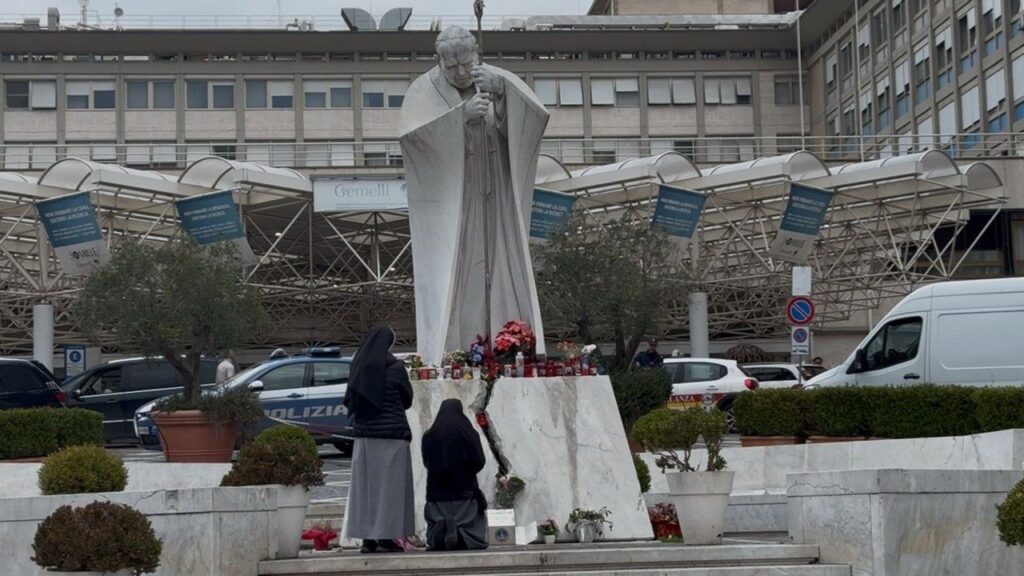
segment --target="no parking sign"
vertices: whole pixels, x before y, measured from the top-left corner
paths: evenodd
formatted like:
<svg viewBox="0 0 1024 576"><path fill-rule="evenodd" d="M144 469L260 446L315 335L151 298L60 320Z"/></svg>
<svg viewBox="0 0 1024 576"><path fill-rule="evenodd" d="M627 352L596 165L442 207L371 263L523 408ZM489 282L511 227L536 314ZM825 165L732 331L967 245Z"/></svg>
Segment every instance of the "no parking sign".
<svg viewBox="0 0 1024 576"><path fill-rule="evenodd" d="M805 356L810 354L810 330L805 327L793 327L791 335L791 354L794 355Z"/></svg>

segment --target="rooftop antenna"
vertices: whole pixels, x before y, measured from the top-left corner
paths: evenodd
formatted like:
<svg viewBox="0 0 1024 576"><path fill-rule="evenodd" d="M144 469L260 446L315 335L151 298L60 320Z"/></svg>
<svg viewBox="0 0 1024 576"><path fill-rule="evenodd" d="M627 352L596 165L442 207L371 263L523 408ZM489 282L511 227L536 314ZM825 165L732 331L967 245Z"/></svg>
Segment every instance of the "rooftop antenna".
<svg viewBox="0 0 1024 576"><path fill-rule="evenodd" d="M79 26L84 28L88 26L88 15L88 8L90 0L79 0L79 3L81 10Z"/></svg>

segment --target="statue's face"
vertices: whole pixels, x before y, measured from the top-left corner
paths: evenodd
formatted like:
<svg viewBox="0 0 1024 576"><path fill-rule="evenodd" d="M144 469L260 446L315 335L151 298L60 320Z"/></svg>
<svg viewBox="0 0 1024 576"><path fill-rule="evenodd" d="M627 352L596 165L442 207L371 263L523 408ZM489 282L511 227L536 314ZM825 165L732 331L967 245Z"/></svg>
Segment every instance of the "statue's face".
<svg viewBox="0 0 1024 576"><path fill-rule="evenodd" d="M443 42L438 48L438 59L439 65L448 82L459 89L467 89L473 85L472 69L477 63L477 53L471 42Z"/></svg>

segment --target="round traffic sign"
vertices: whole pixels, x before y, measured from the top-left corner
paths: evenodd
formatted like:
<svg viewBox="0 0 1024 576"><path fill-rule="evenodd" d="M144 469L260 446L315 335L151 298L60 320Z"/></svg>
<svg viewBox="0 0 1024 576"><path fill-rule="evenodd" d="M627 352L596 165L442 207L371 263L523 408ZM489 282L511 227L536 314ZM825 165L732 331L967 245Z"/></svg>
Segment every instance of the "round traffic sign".
<svg viewBox="0 0 1024 576"><path fill-rule="evenodd" d="M71 361L76 363L81 361L82 359L82 355L80 351L75 350L75 351L70 352L69 356Z"/></svg>
<svg viewBox="0 0 1024 576"><path fill-rule="evenodd" d="M807 328L797 328L793 330L792 337L793 341L799 344L805 343L808 339L809 334Z"/></svg>
<svg viewBox="0 0 1024 576"><path fill-rule="evenodd" d="M786 311L787 317L790 323L797 326L802 326L810 324L814 318L815 314L815 307L811 299L806 296L796 296L790 299L786 307Z"/></svg>

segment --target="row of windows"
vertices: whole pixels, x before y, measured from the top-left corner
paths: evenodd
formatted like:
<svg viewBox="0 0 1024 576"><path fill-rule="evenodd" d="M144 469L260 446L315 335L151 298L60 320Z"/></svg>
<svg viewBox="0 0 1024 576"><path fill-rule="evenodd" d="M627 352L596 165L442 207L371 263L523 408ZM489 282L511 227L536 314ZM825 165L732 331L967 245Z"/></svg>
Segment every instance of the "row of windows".
<svg viewBox="0 0 1024 576"><path fill-rule="evenodd" d="M56 108L56 84L54 80L9 80L5 82L6 108L43 110ZM188 80L185 84L185 104L187 109L233 109L235 105L235 82L230 80ZM129 80L125 83L126 109L175 109L175 83L171 80ZM290 80L254 80L245 80L245 108L250 109L294 109L294 82ZM308 80L303 83L303 104L306 109L352 108L352 82L348 80ZM115 81L70 81L66 83L66 105L68 109L115 109ZM638 78L597 78L591 80L591 104L595 106L638 106L640 102ZM652 77L647 82L647 102L652 105L696 105L696 83L693 77L668 78ZM704 77L704 103L714 105L751 105L751 78L747 76L731 77ZM534 89L543 104L551 106L583 106L581 78L552 79L539 78L534 81ZM400 108L410 82L404 80L364 80L362 84L362 104L364 108ZM778 76L775 80L775 103L779 106L797 105L799 101L798 79ZM805 89L804 100L808 100Z"/></svg>
<svg viewBox="0 0 1024 576"><path fill-rule="evenodd" d="M6 108L39 110L56 109L56 80L8 80L4 82ZM130 109L175 109L175 82L171 80L127 80L125 84L125 108ZM230 80L187 80L185 84L185 104L187 109L235 109L235 82ZM114 109L116 101L116 82L112 80L97 80L89 81L69 80L64 83L67 109ZM294 109L294 82L290 80L245 80L245 107L249 109ZM303 83L303 101L306 108L352 108L352 83L348 80L310 80ZM364 80L362 87L363 108L400 108L409 82L405 80Z"/></svg>

